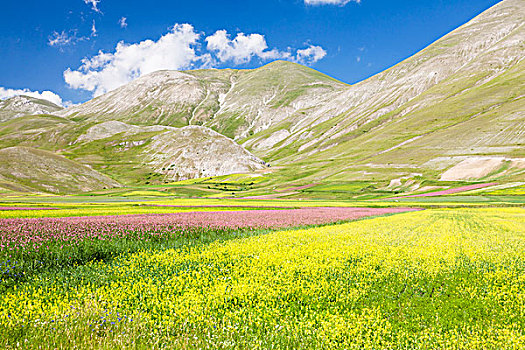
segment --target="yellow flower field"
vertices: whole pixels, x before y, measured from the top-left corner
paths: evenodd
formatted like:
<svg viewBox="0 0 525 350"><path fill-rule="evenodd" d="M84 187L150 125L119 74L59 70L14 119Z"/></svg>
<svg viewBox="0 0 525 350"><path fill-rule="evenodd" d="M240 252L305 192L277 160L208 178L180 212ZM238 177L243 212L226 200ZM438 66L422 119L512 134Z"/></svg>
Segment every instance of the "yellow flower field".
<svg viewBox="0 0 525 350"><path fill-rule="evenodd" d="M314 348L376 349L380 348L467 349L516 349L525 347L525 210L520 208L499 208L495 209L433 209L304 230L292 230L180 249L148 250L122 256L110 263L93 263L50 275L35 277L0 296L0 345L16 347L15 340L52 347L82 347L255 348Z"/></svg>
<svg viewBox="0 0 525 350"><path fill-rule="evenodd" d="M133 215L148 214L163 214L189 212L229 211L242 209L247 210L251 208L221 207L159 207L125 203L123 204L84 205L79 205L73 208L64 208L60 206L52 209L28 210L0 210L0 219L19 218L34 218L57 217L97 216Z"/></svg>

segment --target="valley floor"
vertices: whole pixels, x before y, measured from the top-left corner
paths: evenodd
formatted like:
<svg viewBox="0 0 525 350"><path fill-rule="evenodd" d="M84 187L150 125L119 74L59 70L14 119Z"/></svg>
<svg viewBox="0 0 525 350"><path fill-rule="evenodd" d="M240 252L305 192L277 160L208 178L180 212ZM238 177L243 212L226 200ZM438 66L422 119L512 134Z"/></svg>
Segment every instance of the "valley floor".
<svg viewBox="0 0 525 350"><path fill-rule="evenodd" d="M482 207L477 202L466 208L441 208L423 201L418 203L424 210L388 207L386 202L377 202L378 208L345 208L343 202L270 202L235 202L241 207L228 207L232 203L201 202L186 200L163 202L72 203L73 197L60 200L5 203L1 205L0 233L0 347L5 348L259 348L354 348L493 349L525 347L525 212L523 205ZM93 209L98 216L78 217ZM42 218L55 212L57 218Z"/></svg>

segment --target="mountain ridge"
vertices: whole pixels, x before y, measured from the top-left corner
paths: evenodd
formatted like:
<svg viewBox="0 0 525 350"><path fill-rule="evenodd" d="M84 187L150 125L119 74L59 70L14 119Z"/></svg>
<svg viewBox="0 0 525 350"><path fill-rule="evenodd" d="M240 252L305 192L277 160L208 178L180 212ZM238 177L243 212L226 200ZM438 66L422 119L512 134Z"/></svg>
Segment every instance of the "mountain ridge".
<svg viewBox="0 0 525 350"><path fill-rule="evenodd" d="M87 102L64 110L58 114L69 118L83 115L84 120L97 120L101 117L137 124L158 124L178 127L193 124L208 126L229 137L237 139L243 135L247 135L251 129L265 128L261 125L250 125L263 108L270 118L275 115L275 106L295 111L295 107L288 108L292 102L308 104L307 100L318 90L328 90L342 88L345 84L312 69L295 63L284 61L276 61L256 69L237 70L233 69L220 70L216 69L187 71L158 71L141 77L130 83ZM232 128L228 118L243 114L245 118ZM285 90L286 94L275 101L273 100ZM227 128L221 127L221 122L226 120ZM238 99L231 99L233 94ZM306 94L300 101L296 100ZM285 117L278 115L281 120Z"/></svg>

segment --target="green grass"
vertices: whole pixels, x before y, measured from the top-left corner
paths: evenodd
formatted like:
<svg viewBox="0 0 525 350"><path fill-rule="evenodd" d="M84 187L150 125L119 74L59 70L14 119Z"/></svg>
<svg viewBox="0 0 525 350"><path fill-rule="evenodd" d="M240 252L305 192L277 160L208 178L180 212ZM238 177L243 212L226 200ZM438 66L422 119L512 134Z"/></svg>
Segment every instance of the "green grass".
<svg viewBox="0 0 525 350"><path fill-rule="evenodd" d="M211 126L212 129L230 138L235 138L237 130L246 124L246 120L240 113L236 113L228 117L229 119L227 123L223 123L216 125Z"/></svg>

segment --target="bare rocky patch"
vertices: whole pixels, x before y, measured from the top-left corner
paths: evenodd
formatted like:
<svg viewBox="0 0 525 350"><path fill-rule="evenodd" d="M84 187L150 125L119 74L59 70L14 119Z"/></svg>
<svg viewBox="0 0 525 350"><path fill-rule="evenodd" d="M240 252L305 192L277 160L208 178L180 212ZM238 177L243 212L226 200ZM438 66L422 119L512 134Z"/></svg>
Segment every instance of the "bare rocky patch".
<svg viewBox="0 0 525 350"><path fill-rule="evenodd" d="M199 126L188 126L183 128L171 130L153 137L152 141L146 148L147 155L145 162L156 171L165 175L166 180L175 181L205 177L227 175L239 173L248 173L266 168L265 162L254 156L232 140L208 128Z"/></svg>
<svg viewBox="0 0 525 350"><path fill-rule="evenodd" d="M512 169L520 170L525 168L525 159L511 159L503 157L469 157L446 171L442 174L440 179L443 181L451 181L474 180L480 179L488 176L492 174L497 175L502 175L499 173L507 172ZM505 162L509 163L507 170L504 167Z"/></svg>

